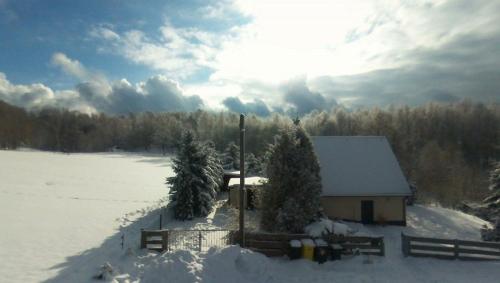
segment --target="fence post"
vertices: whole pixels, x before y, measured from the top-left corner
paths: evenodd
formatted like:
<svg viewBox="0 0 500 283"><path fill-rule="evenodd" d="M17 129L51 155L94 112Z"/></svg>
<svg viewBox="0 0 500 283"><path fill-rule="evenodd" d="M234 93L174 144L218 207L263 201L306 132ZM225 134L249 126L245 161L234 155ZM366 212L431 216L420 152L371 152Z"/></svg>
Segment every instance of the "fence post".
<svg viewBox="0 0 500 283"><path fill-rule="evenodd" d="M146 247L146 237L145 232L143 228L141 228L141 244L140 248L143 249L147 248Z"/></svg>
<svg viewBox="0 0 500 283"><path fill-rule="evenodd" d="M401 234L402 250L404 257L407 257L409 254L409 242L407 236L402 232Z"/></svg>
<svg viewBox="0 0 500 283"><path fill-rule="evenodd" d="M380 245L380 254L381 256L385 256L385 247L384 238L380 238L379 247Z"/></svg>
<svg viewBox="0 0 500 283"><path fill-rule="evenodd" d="M200 230L199 232L199 250L201 253L202 249L202 234Z"/></svg>
<svg viewBox="0 0 500 283"><path fill-rule="evenodd" d="M163 231L161 232L162 242L162 250L164 251L168 251L168 229L167 231Z"/></svg>
<svg viewBox="0 0 500 283"><path fill-rule="evenodd" d="M457 239L454 239L454 258L457 259L458 259L459 255L458 248L459 250L459 246L458 241Z"/></svg>

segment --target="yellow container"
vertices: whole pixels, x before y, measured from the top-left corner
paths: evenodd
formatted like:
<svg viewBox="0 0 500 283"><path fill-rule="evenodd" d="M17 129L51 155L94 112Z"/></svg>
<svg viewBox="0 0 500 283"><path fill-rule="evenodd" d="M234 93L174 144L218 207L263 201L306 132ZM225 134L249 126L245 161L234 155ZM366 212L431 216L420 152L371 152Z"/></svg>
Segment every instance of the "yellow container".
<svg viewBox="0 0 500 283"><path fill-rule="evenodd" d="M314 260L314 251L315 245L313 240L311 239L303 239L301 240L302 244L302 257L306 259L313 260Z"/></svg>

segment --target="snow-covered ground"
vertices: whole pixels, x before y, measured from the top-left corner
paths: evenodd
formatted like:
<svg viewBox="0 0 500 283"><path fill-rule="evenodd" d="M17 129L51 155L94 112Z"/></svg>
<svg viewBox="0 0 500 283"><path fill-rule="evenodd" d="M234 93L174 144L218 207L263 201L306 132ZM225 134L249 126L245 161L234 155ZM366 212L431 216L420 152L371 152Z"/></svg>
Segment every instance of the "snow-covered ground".
<svg viewBox="0 0 500 283"><path fill-rule="evenodd" d="M383 235L385 239L386 257L371 256L368 265L366 256L356 256L339 261L326 263L322 265L305 260L290 261L285 258L268 258L260 254L234 246L221 249L214 248L202 253L187 251L160 254L138 250L136 255L122 255L110 262L115 273L109 278L115 282L214 282L222 283L231 282L389 282L499 282L500 274L500 262L478 262L450 261L428 258L404 258L401 252L401 232L418 235L438 237L480 240L479 229L485 222L477 218L460 212L438 207L415 206L408 209L408 227L390 226L364 226L360 224L348 223L349 226L360 234ZM140 220L132 225L138 225Z"/></svg>
<svg viewBox="0 0 500 283"><path fill-rule="evenodd" d="M24 151L0 151L0 282L39 282L58 275L73 264L75 260L93 252L98 247L102 248L107 240L118 237L112 245L120 248L121 240L119 230L120 226L149 212L149 208L169 193L164 183L166 177L172 174L169 158L159 156L123 153L81 154L69 154L42 152L26 150Z"/></svg>
<svg viewBox="0 0 500 283"><path fill-rule="evenodd" d="M247 282L499 282L500 274L500 262L478 262L450 261L428 258L404 258L401 252L401 232L415 235L476 240L480 239L479 228L487 223L477 218L460 212L439 207L413 206L408 209L408 227L390 226L364 226L360 224L347 223L351 228L361 234L385 236L386 257L371 256L368 265L366 256L356 256L339 261L326 263L322 265L305 260L290 261L285 258L268 258L260 254L234 246L223 248L213 248L205 252L179 251L161 254L137 250L132 255L122 252L115 253L114 257L107 259L113 268L113 273L109 279L115 282L236 282L242 283ZM220 209L212 219L184 222L171 222L168 226L215 228L224 221L214 221L225 219L224 210ZM143 220L138 220L126 229L137 230ZM70 275L61 279L72 280L82 280L82 278ZM87 272L95 271L97 266Z"/></svg>
<svg viewBox="0 0 500 283"><path fill-rule="evenodd" d="M403 258L401 251L401 231L413 235L480 240L479 228L487 222L463 213L438 207L413 206L408 208L408 226L364 226L360 224L346 223L359 234L380 235L385 237L386 257L372 256L368 265L366 256L358 256L320 265L306 260L289 261L285 258L271 258L234 246L223 248L212 248L205 252L181 251L160 254L139 249L140 228L157 228L162 203L156 201L167 194L163 179L170 174L169 160L161 157L129 154L74 154L68 155L53 153L0 151L0 223L2 230L0 237L0 282L33 282L51 278L46 282L89 282L103 264L109 263L113 271L107 280L120 282L306 282L500 282L500 262L476 262L450 261L427 258ZM235 212L219 203L215 211L207 218L190 221L172 221L163 210L164 227L171 229L189 229L234 228ZM125 239L123 250L121 244L123 235Z"/></svg>

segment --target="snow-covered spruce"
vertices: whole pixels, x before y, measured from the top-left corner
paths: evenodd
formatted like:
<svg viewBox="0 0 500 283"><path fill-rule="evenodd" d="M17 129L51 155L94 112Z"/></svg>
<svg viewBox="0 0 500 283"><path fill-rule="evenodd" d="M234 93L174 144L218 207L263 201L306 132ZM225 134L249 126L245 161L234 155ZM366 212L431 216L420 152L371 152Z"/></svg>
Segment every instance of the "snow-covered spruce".
<svg viewBox="0 0 500 283"><path fill-rule="evenodd" d="M262 213L262 218L261 225L263 229L269 231L290 232L294 233L303 232L304 227L313 221L317 218L320 206L321 183L319 162L314 152L312 144L309 138L303 129L299 126L294 126L290 128L283 129L275 144L271 147L268 162L266 169L269 180L264 191Z"/></svg>
<svg viewBox="0 0 500 283"><path fill-rule="evenodd" d="M172 186L170 192L172 201L174 201L174 218L181 220L188 220L197 217L202 217L207 215L211 212L221 180L223 169L212 143L208 143L202 144L196 141L192 132L186 131L182 137L176 157L173 161L173 169L176 175L172 177L167 178L167 183Z"/></svg>
<svg viewBox="0 0 500 283"><path fill-rule="evenodd" d="M224 155L223 162L225 169L232 170L239 170L240 161L239 160L240 150L239 146L234 143L235 142L230 142L225 149L223 155Z"/></svg>

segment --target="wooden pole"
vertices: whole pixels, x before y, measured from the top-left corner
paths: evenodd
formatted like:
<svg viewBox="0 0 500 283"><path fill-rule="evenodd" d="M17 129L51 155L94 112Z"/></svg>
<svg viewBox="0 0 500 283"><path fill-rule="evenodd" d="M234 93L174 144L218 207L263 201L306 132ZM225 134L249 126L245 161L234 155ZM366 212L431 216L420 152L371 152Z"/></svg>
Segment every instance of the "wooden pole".
<svg viewBox="0 0 500 283"><path fill-rule="evenodd" d="M239 225L240 239L241 241L240 246L243 247L245 246L245 233L244 228L245 206L245 167L244 169L245 161L245 130L244 119L245 117L242 113L240 116L240 181L239 204Z"/></svg>

